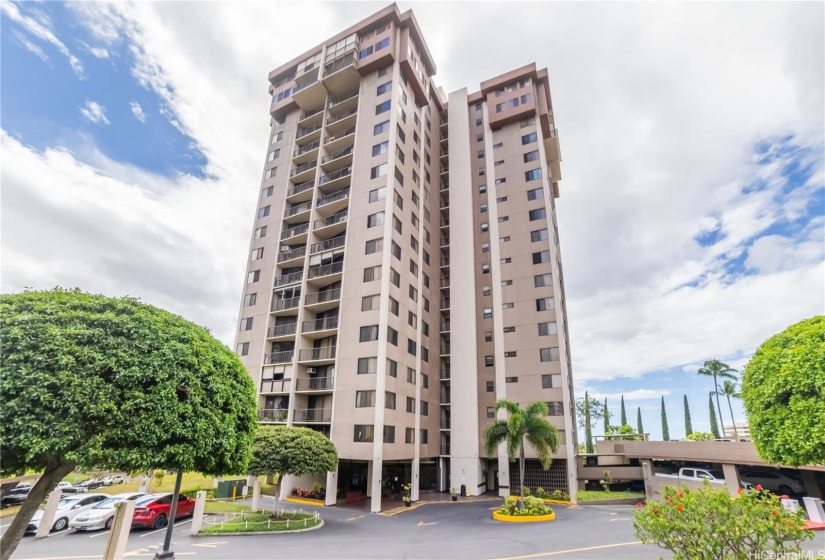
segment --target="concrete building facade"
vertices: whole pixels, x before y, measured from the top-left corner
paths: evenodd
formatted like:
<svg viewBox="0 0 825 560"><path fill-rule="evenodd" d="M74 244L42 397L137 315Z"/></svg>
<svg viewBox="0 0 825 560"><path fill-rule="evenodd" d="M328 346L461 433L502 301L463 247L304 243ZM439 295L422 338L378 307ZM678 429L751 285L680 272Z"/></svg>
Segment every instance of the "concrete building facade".
<svg viewBox="0 0 825 560"><path fill-rule="evenodd" d="M368 497L372 511L381 511L383 498L398 497L404 484L411 483L413 501L419 493L463 486L466 494L509 493L517 476L502 448L497 457L486 457L480 432L494 417L494 401L504 397L522 404L545 400L562 442L549 472L529 461L525 485L576 492L572 383L563 280L555 211L561 160L547 73L530 64L482 83L478 91L459 90L447 96L434 84L435 64L412 12L401 13L393 4L269 73L271 132L250 243L248 267L242 293L236 349L258 388L260 423L311 427L331 437L341 457L338 470L319 478L285 479L284 495L296 487L325 486L327 503Z"/></svg>

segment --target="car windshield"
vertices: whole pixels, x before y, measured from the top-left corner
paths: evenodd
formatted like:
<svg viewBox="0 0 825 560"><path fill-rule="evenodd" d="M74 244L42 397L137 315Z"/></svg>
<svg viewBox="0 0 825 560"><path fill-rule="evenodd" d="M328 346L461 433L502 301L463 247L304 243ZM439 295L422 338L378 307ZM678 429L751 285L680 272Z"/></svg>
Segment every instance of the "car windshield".
<svg viewBox="0 0 825 560"><path fill-rule="evenodd" d="M72 506L80 501L79 499L61 499L58 504L58 509L62 509L67 508Z"/></svg>
<svg viewBox="0 0 825 560"><path fill-rule="evenodd" d="M108 498L95 505L93 509L105 509L110 508L116 503L124 499L122 498L114 497L112 498Z"/></svg>

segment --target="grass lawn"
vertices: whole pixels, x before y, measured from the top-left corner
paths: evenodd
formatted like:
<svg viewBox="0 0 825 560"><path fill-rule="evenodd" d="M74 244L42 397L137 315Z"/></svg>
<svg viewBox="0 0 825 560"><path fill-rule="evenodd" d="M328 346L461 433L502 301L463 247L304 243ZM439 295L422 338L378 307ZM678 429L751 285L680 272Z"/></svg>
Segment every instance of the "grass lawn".
<svg viewBox="0 0 825 560"><path fill-rule="evenodd" d="M182 480L181 490L185 490L198 487L212 488L214 477L210 476L205 476L199 473L184 473ZM137 492L144 480L135 477L131 482L127 482L122 484L101 487L92 491L93 492L112 494L116 494L128 492ZM148 493L156 493L173 492L176 475L170 474L163 477L161 484L157 484L157 479L152 478L148 489ZM76 480L81 481L91 477L96 477L97 472L91 472L86 475L78 475ZM235 476L227 476L221 477L225 480L246 479L246 475L239 475ZM63 479L74 484L76 475L73 473Z"/></svg>
<svg viewBox="0 0 825 560"><path fill-rule="evenodd" d="M320 518L316 519L314 515L301 513L287 514L276 519L267 514L246 514L243 520L239 517L223 524L207 525L202 528L199 534L243 533L250 532L275 532L297 530L314 527L321 522ZM289 520L289 526L286 525Z"/></svg>
<svg viewBox="0 0 825 560"><path fill-rule="evenodd" d="M20 509L20 506L11 506L1 509L0 510L0 518L11 516L15 515Z"/></svg>
<svg viewBox="0 0 825 560"><path fill-rule="evenodd" d="M645 498L645 494L641 492L611 491L610 492L602 491L592 491L580 490L576 493L577 501L582 502L600 500L623 499L633 498L637 499Z"/></svg>
<svg viewBox="0 0 825 560"><path fill-rule="evenodd" d="M204 513L223 513L246 512L251 512L251 507L237 501L212 500L208 500L205 502Z"/></svg>

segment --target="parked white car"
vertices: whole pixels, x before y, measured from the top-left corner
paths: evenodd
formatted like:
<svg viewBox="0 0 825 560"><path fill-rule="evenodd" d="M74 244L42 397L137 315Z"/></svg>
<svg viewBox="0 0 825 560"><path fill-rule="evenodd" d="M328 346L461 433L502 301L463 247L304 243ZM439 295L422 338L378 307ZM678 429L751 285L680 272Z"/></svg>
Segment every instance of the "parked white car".
<svg viewBox="0 0 825 560"><path fill-rule="evenodd" d="M772 491L781 495L801 494L805 493L804 483L800 480L776 471L762 470L741 471L740 475L741 479L755 485L760 485L764 488Z"/></svg>
<svg viewBox="0 0 825 560"><path fill-rule="evenodd" d="M90 509L104 500L110 497L108 494L91 494L80 496L66 496L59 501L51 531L61 531L67 528L70 522L78 515ZM34 514L25 531L27 533L37 532L44 514L44 509L40 509Z"/></svg>
<svg viewBox="0 0 825 560"><path fill-rule="evenodd" d="M56 489L62 491L66 489L67 488L72 488L72 486L69 482L63 481L62 481L57 484Z"/></svg>
<svg viewBox="0 0 825 560"><path fill-rule="evenodd" d="M102 482L103 486L108 486L116 484L123 484L125 481L123 475L115 475L111 476L103 477Z"/></svg>
<svg viewBox="0 0 825 560"><path fill-rule="evenodd" d="M77 530L83 530L110 529L113 522L116 510L115 509L117 503L123 501L133 501L147 494L136 492L114 495L100 502L91 508L79 514L69 523L69 528Z"/></svg>

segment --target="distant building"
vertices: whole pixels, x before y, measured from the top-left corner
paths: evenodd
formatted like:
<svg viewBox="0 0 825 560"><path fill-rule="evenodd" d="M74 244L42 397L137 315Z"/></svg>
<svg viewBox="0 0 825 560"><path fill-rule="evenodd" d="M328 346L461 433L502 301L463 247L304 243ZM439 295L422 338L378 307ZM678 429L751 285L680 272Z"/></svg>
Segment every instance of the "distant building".
<svg viewBox="0 0 825 560"><path fill-rule="evenodd" d="M750 439L749 424L746 420L745 422L736 422L735 427L739 437L744 438ZM726 425L724 430L725 438L733 438L735 434L734 431L734 426Z"/></svg>

